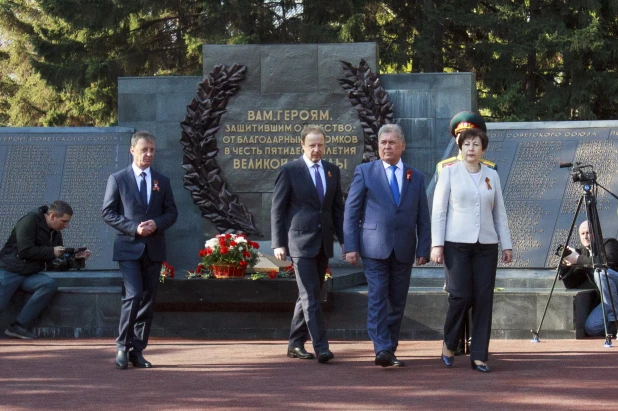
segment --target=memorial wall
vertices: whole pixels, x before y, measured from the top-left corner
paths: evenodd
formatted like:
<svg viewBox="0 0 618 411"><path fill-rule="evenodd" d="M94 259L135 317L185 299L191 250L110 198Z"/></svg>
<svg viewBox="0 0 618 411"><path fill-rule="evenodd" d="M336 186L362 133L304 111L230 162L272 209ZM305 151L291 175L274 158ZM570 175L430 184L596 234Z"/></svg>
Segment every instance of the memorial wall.
<svg viewBox="0 0 618 411"><path fill-rule="evenodd" d="M556 267L558 260L555 253L557 246L565 242L580 198L584 192L581 183L572 181L569 168L560 168L560 163L565 162L571 163L580 162L584 165L593 165L601 185L614 193L618 193L618 180L614 177L618 170L618 122L601 122L488 123L489 145L484 157L497 164L512 236L514 262L507 267L526 268ZM600 188L597 207L604 237L616 237L618 229L617 201ZM586 219L585 209L582 205L571 240L571 245L580 246L577 226ZM457 150L455 145L450 155L456 155Z"/></svg>
<svg viewBox="0 0 618 411"><path fill-rule="evenodd" d="M101 207L108 175L127 166L130 162L129 150L131 130L113 127L104 129L84 128L41 128L3 129L0 136L0 241L4 244L17 220L29 211L59 199L66 201L73 207L74 215L68 228L62 231L65 246L70 247L88 246L93 255L87 262L87 269L115 269L117 264L111 261L114 231L101 220Z"/></svg>

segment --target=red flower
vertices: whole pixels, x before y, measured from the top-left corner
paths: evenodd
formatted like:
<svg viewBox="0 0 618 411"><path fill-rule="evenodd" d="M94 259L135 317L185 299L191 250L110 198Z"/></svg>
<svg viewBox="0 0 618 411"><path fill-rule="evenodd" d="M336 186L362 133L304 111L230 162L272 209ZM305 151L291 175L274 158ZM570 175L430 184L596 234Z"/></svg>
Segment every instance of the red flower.
<svg viewBox="0 0 618 411"><path fill-rule="evenodd" d="M271 270L267 272L268 277L272 279L276 278L277 274L277 271L273 270Z"/></svg>
<svg viewBox="0 0 618 411"><path fill-rule="evenodd" d="M231 238L231 234L228 233L227 235L226 233L224 237L227 239Z"/></svg>
<svg viewBox="0 0 618 411"><path fill-rule="evenodd" d="M239 261L239 265L245 267L243 266L247 266L249 264L245 261Z"/></svg>
<svg viewBox="0 0 618 411"><path fill-rule="evenodd" d="M206 251L206 255L208 256L212 254L213 250L209 247L204 251Z"/></svg>
<svg viewBox="0 0 618 411"><path fill-rule="evenodd" d="M221 254L226 255L228 251L228 247L224 246L221 246L220 249Z"/></svg>
<svg viewBox="0 0 618 411"><path fill-rule="evenodd" d="M249 245L251 245L253 248L258 249L259 249L259 244L255 242L251 241L248 241Z"/></svg>
<svg viewBox="0 0 618 411"><path fill-rule="evenodd" d="M226 245L226 239L223 237L219 237L218 240L220 246L222 246Z"/></svg>
<svg viewBox="0 0 618 411"><path fill-rule="evenodd" d="M229 245L233 247L237 246L237 243L236 242L232 240Z"/></svg>
<svg viewBox="0 0 618 411"><path fill-rule="evenodd" d="M199 275L204 267L204 265L200 263L197 267L195 271L196 272L194 273Z"/></svg>
<svg viewBox="0 0 618 411"><path fill-rule="evenodd" d="M251 255L249 252L245 251L243 252L243 256L248 258L252 256Z"/></svg>
<svg viewBox="0 0 618 411"><path fill-rule="evenodd" d="M238 234L237 237L244 238L246 239L247 235L246 237L246 234L242 233L240 234Z"/></svg>

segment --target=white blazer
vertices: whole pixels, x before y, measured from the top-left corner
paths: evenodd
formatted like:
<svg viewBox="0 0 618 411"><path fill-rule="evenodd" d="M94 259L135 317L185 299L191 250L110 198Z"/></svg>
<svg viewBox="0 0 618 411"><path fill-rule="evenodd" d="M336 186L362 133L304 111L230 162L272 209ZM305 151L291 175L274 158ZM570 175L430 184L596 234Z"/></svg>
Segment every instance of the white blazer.
<svg viewBox="0 0 618 411"><path fill-rule="evenodd" d="M500 244L503 250L512 249L511 237L499 177L496 171L481 164L481 175L477 185L469 174L463 162L459 162L442 170L434 192L432 215L432 246L443 246L445 241L465 243Z"/></svg>

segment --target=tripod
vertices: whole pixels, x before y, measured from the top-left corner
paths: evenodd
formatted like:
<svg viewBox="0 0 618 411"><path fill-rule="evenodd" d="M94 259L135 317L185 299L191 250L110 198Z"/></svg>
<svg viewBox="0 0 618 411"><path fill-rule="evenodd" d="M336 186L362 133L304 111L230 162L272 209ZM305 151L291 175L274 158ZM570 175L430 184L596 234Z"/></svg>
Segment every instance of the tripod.
<svg viewBox="0 0 618 411"><path fill-rule="evenodd" d="M573 181L581 181L584 192L578 201L578 205L569 230L565 244L569 244L582 204L585 204L590 234L590 250L592 262L592 266L595 278L599 277L598 283L601 299L602 314L606 338L604 346L608 348L612 346L612 336L608 331L608 322L606 317L603 287L607 287L610 292L608 293L616 324L618 327L618 319L612 295L608 276L607 272L608 268L608 261L605 249L600 222L596 205L596 197L597 185L614 197L618 199L618 197L596 182L596 173L592 172L586 176L586 179L581 179L582 174L573 174ZM563 251L559 254L560 258L555 277L545 309L540 324L536 331L532 329L533 338L530 342L540 342L539 334L559 275L564 265L564 258L567 251L566 246ZM578 164L577 171L581 172ZM605 284L603 284L603 276L605 279Z"/></svg>

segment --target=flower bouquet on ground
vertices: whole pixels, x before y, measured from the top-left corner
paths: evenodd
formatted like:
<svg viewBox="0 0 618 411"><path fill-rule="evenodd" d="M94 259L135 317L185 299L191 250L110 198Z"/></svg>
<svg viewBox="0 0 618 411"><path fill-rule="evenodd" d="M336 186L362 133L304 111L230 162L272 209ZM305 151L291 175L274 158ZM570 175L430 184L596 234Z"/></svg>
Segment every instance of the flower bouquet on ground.
<svg viewBox="0 0 618 411"><path fill-rule="evenodd" d="M270 279L281 278L295 278L295 272L294 267L292 264L287 267L281 270L271 270L264 272L258 272L250 275L251 280L267 279L266 278Z"/></svg>
<svg viewBox="0 0 618 411"><path fill-rule="evenodd" d="M205 248L198 253L203 267L211 271L216 278L240 277L244 277L247 267L253 267L259 260L257 249L260 247L258 243L248 240L244 234L221 234L208 240L205 244Z"/></svg>
<svg viewBox="0 0 618 411"><path fill-rule="evenodd" d="M162 265L160 273L160 283L164 283L165 279L168 278L174 278L174 269L172 266L165 262L163 262Z"/></svg>

